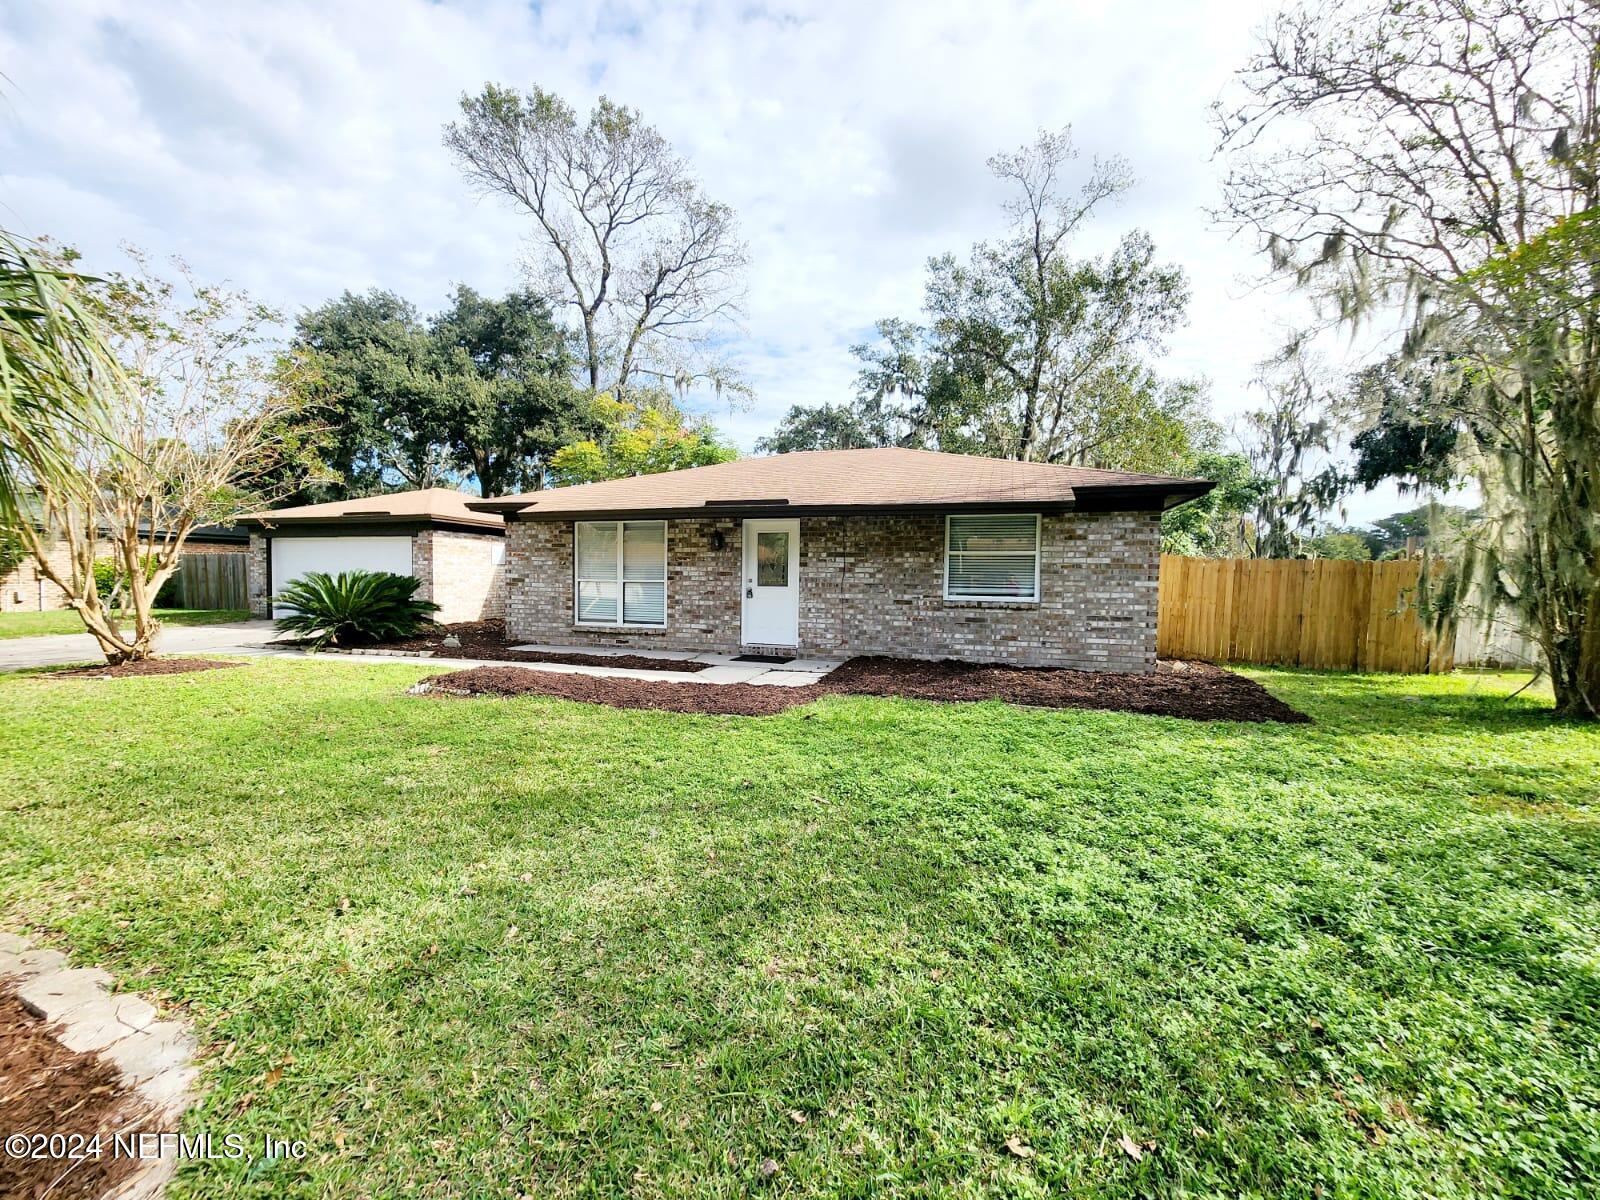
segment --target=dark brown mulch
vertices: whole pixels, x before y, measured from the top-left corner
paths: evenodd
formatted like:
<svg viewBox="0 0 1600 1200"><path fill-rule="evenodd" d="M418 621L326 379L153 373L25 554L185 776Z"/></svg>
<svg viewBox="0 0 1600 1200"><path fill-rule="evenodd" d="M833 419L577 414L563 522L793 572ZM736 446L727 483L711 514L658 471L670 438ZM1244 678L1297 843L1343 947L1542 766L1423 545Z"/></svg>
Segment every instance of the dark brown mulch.
<svg viewBox="0 0 1600 1200"><path fill-rule="evenodd" d="M416 651L431 651L441 656L492 661L536 662L684 672L696 672L706 669L710 664L683 659L653 659L635 655L607 656L577 652L540 652L513 650L505 644L504 622L498 618L477 622L457 623L435 627L430 633L414 638L382 643L370 648ZM444 639L448 634L459 638L460 646L445 646Z"/></svg>
<svg viewBox="0 0 1600 1200"><path fill-rule="evenodd" d="M243 663L193 658L159 658L141 661L128 662L113 666L103 664L95 666L62 669L49 672L50 678L116 678L180 674L217 669L240 667Z"/></svg>
<svg viewBox="0 0 1600 1200"><path fill-rule="evenodd" d="M6 1135L42 1133L104 1135L99 1156L36 1158L12 1155L0 1148L0 1196L14 1198L100 1197L142 1165L135 1156L113 1154L109 1144L114 1133L137 1130L148 1113L122 1083L116 1067L99 1061L94 1054L70 1052L51 1036L45 1022L27 1012L12 991L0 992L0 1132Z"/></svg>
<svg viewBox="0 0 1600 1200"><path fill-rule="evenodd" d="M434 676L422 681L428 691L462 696L535 694L620 707L695 713L752 716L771 715L827 695L865 695L947 701L999 700L1025 706L1099 709L1205 720L1304 723L1310 718L1280 701L1255 682L1210 664L1165 660L1149 675L1121 674L974 664L948 660L932 662L876 657L851 658L818 683L801 687L662 682L526 671L505 667L480 667Z"/></svg>

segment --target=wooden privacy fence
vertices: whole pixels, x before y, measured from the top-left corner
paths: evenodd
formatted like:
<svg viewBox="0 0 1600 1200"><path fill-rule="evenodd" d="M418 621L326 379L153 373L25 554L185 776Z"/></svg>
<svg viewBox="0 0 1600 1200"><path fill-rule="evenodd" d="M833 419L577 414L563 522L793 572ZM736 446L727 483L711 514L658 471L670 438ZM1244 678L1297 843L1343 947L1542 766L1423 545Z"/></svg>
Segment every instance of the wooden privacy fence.
<svg viewBox="0 0 1600 1200"><path fill-rule="evenodd" d="M1204 559L1162 555L1160 577L1158 651L1162 657L1382 672L1441 672L1453 669L1450 643L1435 645L1409 607L1419 577L1417 560L1384 561Z"/></svg>
<svg viewBox="0 0 1600 1200"><path fill-rule="evenodd" d="M183 607L194 609L248 609L247 584L249 554L241 553L186 554L182 557L178 575L180 601Z"/></svg>

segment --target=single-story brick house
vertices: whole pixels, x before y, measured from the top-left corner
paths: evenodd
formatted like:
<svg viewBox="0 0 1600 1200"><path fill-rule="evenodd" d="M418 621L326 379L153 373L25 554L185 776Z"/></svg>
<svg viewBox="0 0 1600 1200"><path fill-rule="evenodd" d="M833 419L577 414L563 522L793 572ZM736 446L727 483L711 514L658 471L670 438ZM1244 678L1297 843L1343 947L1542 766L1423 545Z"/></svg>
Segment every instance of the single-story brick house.
<svg viewBox="0 0 1600 1200"><path fill-rule="evenodd" d="M66 592L40 572L33 558L28 556L0 578L0 612L49 611L67 608ZM245 530L232 526L204 525L193 528L184 543L183 555L246 552L249 537ZM52 569L65 576L70 573L71 556L66 541L58 539L50 544L47 554ZM142 524L140 532L142 537L146 528Z"/></svg>
<svg viewBox="0 0 1600 1200"><path fill-rule="evenodd" d="M441 606L436 619L447 623L483 620L503 616L504 521L497 515L468 509L469 496L448 488L430 488L392 494L279 509L252 514L239 521L249 532L248 594L252 613L262 617L271 616L270 596L309 571L332 573L361 569L413 575L422 583L418 595Z"/></svg>
<svg viewBox="0 0 1600 1200"><path fill-rule="evenodd" d="M506 520L505 610L508 640L703 651L953 658L1129 672L1147 672L1155 666L1161 512L1211 490L1206 481L890 448L795 453L467 503L470 509Z"/></svg>

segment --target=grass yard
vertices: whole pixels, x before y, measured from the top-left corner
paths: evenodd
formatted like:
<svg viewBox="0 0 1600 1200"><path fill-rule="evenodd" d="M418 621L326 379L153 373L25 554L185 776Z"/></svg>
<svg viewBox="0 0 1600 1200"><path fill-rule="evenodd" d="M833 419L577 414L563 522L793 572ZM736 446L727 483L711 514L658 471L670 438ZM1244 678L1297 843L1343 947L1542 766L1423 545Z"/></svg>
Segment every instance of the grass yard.
<svg viewBox="0 0 1600 1200"><path fill-rule="evenodd" d="M306 1163L185 1163L173 1196L1044 1196L1586 1196L1600 1171L1600 730L1553 724L1511 676L1367 677L1264 671L1256 676L1317 721L1312 726L1208 724L1107 713L838 697L763 719L630 712L542 699L456 701L402 696L428 665L259 660L240 670L118 681L0 678L0 763L11 781L0 817L0 924L37 935L182 1008L206 1047L206 1093L187 1130L310 1139Z"/></svg>
<svg viewBox="0 0 1600 1200"><path fill-rule="evenodd" d="M43 635L68 634L80 634L85 632L82 620L74 610L54 610L42 612L16 612L0 614L0 640ZM155 615L166 624L178 626L207 625L248 620L251 614L246 610L217 610L155 609Z"/></svg>

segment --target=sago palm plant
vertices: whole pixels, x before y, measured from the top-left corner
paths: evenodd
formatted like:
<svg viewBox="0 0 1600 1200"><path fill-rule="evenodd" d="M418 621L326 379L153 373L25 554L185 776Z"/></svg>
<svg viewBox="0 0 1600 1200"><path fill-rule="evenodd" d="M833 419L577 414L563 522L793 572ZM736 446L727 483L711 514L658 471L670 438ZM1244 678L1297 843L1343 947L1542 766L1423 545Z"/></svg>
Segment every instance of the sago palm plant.
<svg viewBox="0 0 1600 1200"><path fill-rule="evenodd" d="M311 571L288 585L274 599L275 604L295 610L276 621L278 629L301 634L313 647L358 645L413 637L431 621L439 606L414 596L421 583L416 578L384 572L357 570L332 575Z"/></svg>

